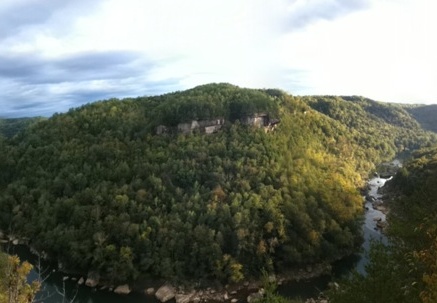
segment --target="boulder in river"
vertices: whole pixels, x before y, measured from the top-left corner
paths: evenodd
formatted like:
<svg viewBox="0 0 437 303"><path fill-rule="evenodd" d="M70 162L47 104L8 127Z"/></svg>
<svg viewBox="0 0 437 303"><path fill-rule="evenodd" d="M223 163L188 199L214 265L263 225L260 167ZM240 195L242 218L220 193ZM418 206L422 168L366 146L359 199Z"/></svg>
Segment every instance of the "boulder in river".
<svg viewBox="0 0 437 303"><path fill-rule="evenodd" d="M147 288L145 291L146 294L149 295L153 295L155 293L155 289L153 288Z"/></svg>
<svg viewBox="0 0 437 303"><path fill-rule="evenodd" d="M191 302L193 297L195 294L195 292L193 291L187 294L177 294L175 295L175 299L176 303L187 303Z"/></svg>
<svg viewBox="0 0 437 303"><path fill-rule="evenodd" d="M252 303L259 300L263 298L263 295L260 293L258 292L250 294L247 298L247 301L248 303Z"/></svg>
<svg viewBox="0 0 437 303"><path fill-rule="evenodd" d="M175 289L170 285L167 284L160 287L155 294L155 297L161 302L166 302L174 298L175 296Z"/></svg>
<svg viewBox="0 0 437 303"><path fill-rule="evenodd" d="M81 277L78 281L78 285L82 285L85 281L83 277Z"/></svg>
<svg viewBox="0 0 437 303"><path fill-rule="evenodd" d="M100 276L98 272L89 272L86 280L85 285L89 287L96 287L98 285L100 278Z"/></svg>
<svg viewBox="0 0 437 303"><path fill-rule="evenodd" d="M383 229L387 226L387 222L383 221L378 221L376 224L377 228Z"/></svg>
<svg viewBox="0 0 437 303"><path fill-rule="evenodd" d="M114 289L114 293L118 294L125 295L129 294L131 291L130 287L128 286L130 285L125 284L123 285L118 286Z"/></svg>

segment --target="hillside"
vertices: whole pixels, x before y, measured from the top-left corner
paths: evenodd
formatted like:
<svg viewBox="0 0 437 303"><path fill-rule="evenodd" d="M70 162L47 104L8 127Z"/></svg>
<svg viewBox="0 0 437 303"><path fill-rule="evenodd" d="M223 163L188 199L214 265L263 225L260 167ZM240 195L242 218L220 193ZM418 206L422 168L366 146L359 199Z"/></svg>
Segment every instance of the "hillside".
<svg viewBox="0 0 437 303"><path fill-rule="evenodd" d="M209 84L185 91L159 96L120 100L115 99L92 103L40 122L1 144L2 154L0 181L0 228L32 240L30 244L70 268L81 271L95 270L111 282L132 281L145 277L155 277L173 280L213 280L234 282L250 276L259 276L261 269L273 272L320 262L330 262L351 253L359 247L361 238L362 199L359 192L363 179L378 162L389 159L398 152L437 143L436 136L423 130L403 109L368 100L351 100L339 97L294 97L278 90L261 90L245 89L227 84Z"/></svg>
<svg viewBox="0 0 437 303"><path fill-rule="evenodd" d="M392 181L387 183L385 190L386 202L389 202L390 210L388 218L389 226L388 235L390 242L389 246L376 245L370 253L371 262L367 268L367 276L362 276L357 274L340 286L340 290L331 293L331 303L343 303L354 302L358 303L371 302L422 303L432 303L437 301L437 268L436 264L437 252L437 187L437 146L420 150L413 153L412 158L399 172Z"/></svg>
<svg viewBox="0 0 437 303"><path fill-rule="evenodd" d="M0 136L2 135L7 138L10 138L22 131L31 125L39 121L45 120L45 118L39 117L35 117L31 118L15 118L1 119L0 117Z"/></svg>
<svg viewBox="0 0 437 303"><path fill-rule="evenodd" d="M409 107L405 109L420 123L420 124L424 129L429 130L435 132L437 132L437 105L422 105L424 106L419 106Z"/></svg>

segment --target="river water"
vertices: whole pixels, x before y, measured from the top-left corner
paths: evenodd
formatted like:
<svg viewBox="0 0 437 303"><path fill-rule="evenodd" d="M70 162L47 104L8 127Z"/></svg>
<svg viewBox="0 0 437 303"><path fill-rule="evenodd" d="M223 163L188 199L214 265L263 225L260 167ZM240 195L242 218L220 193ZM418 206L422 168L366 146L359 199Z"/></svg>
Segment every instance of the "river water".
<svg viewBox="0 0 437 303"><path fill-rule="evenodd" d="M378 189L383 186L391 178L387 179L376 176L368 181L368 189L365 204L365 212L363 226L363 233L364 239L362 253L350 256L333 264L333 269L332 274L298 282L290 282L280 286L278 289L279 293L287 297L294 298L304 298L315 297L322 291L327 288L329 283L333 278L337 278L350 272L355 269L361 273L365 273L365 265L369 262L365 253L369 250L371 241L374 240L386 242L387 240L379 228L375 227L378 221L385 222L385 214L379 210L375 209L371 203L380 202L381 195L378 193ZM136 303L143 302L156 303L158 302L154 297L139 293L132 293L128 295L118 295L107 290L93 289L83 285L79 286L76 281L81 277L75 277L67 276L53 269L48 264L43 264L43 268L48 268L49 272L44 274L48 276L43 285L43 289L37 298L39 302L50 303L70 302L81 303ZM33 264L37 264L37 260L36 256L32 255L26 246L17 245L7 247L7 252L19 255L22 260L27 260ZM39 275L37 271L33 271L28 279L36 279Z"/></svg>

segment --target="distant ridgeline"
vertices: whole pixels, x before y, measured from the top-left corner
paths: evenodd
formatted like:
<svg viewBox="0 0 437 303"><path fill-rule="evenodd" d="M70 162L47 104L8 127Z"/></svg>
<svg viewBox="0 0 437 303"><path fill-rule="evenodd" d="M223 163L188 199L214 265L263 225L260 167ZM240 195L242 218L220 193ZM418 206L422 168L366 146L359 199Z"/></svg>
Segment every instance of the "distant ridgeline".
<svg viewBox="0 0 437 303"><path fill-rule="evenodd" d="M323 96L295 97L278 90L243 89L229 84L210 84L184 91L157 96L95 102L36 123L10 139L0 139L0 229L30 240L30 245L70 268L84 272L91 270L112 283L124 282L149 277L180 281L208 281L235 282L247 277L259 275L262 269L272 272L280 272L289 268L336 260L354 251L361 243L362 198L358 189L375 164L389 159L399 152L437 143L436 135L423 130L415 120L401 107L377 102L364 98Z"/></svg>
<svg viewBox="0 0 437 303"><path fill-rule="evenodd" d="M421 105L409 106L405 106L405 108L421 125L424 129L432 131L437 133L437 104L432 104L434 105Z"/></svg>
<svg viewBox="0 0 437 303"><path fill-rule="evenodd" d="M7 138L11 138L12 137L16 134L33 124L40 121L44 120L47 118L39 117L33 117L31 118L13 118L1 119L0 117L0 135L2 135Z"/></svg>

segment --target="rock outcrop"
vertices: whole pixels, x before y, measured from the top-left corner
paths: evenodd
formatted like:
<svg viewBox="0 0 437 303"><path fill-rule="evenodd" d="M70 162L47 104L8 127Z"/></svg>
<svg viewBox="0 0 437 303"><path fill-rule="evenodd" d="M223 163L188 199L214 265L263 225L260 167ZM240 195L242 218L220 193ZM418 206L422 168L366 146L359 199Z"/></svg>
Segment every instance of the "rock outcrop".
<svg viewBox="0 0 437 303"><path fill-rule="evenodd" d="M263 295L261 293L257 292L255 293L250 294L247 298L247 302L250 303L257 302L255 301L259 300L263 298Z"/></svg>
<svg viewBox="0 0 437 303"><path fill-rule="evenodd" d="M174 298L176 293L175 288L170 285L167 284L160 287L155 294L155 297L161 302L166 302Z"/></svg>
<svg viewBox="0 0 437 303"><path fill-rule="evenodd" d="M188 303L193 301L193 298L196 293L194 292L196 291L193 291L187 294L177 294L175 295L175 299L176 303Z"/></svg>
<svg viewBox="0 0 437 303"><path fill-rule="evenodd" d="M153 295L155 293L155 289L153 288L147 288L145 291L146 294L149 295Z"/></svg>
<svg viewBox="0 0 437 303"><path fill-rule="evenodd" d="M89 287L96 287L98 285L100 278L100 277L99 273L95 272L89 272L86 280L85 285Z"/></svg>
<svg viewBox="0 0 437 303"><path fill-rule="evenodd" d="M114 293L118 294L125 295L129 294L131 291L130 287L128 286L130 285L125 284L123 285L118 286L114 289Z"/></svg>

